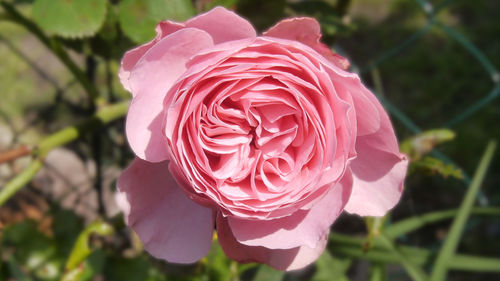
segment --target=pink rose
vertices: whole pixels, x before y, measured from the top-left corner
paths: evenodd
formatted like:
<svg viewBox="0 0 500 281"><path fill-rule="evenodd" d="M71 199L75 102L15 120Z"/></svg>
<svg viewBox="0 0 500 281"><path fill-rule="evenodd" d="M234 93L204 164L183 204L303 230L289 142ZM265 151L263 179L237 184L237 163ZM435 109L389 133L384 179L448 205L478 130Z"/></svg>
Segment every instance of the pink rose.
<svg viewBox="0 0 500 281"><path fill-rule="evenodd" d="M319 24L312 18L285 19L258 37L250 22L223 8L216 8L183 23L164 21L157 26L156 39L125 53L119 75L123 85L133 96L126 122L126 132L130 145L137 157L119 178L117 199L125 214L128 225L136 231L149 253L156 257L179 263L192 263L206 255L210 247L215 226L221 246L229 257L242 262L256 261L283 270L301 269L315 260L326 247L330 227L343 210L364 216L382 216L397 203L401 195L407 166L406 157L399 152L398 144L388 116L374 95L364 87L357 75L346 71L348 61L333 53L319 41L321 36Z"/></svg>

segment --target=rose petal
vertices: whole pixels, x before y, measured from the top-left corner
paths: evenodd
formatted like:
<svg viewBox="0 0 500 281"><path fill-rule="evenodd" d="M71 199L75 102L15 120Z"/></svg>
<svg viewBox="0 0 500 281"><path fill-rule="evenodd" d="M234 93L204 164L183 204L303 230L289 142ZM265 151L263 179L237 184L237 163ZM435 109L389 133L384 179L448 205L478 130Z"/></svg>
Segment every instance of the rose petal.
<svg viewBox="0 0 500 281"><path fill-rule="evenodd" d="M357 125L357 137L375 133L380 130L381 122L380 112L384 111L380 104L370 91L364 87L358 77L353 78L355 79L344 79L341 81L334 81L335 87L340 96L350 96L352 100L355 109Z"/></svg>
<svg viewBox="0 0 500 281"><path fill-rule="evenodd" d="M139 236L147 251L156 257L177 263L193 263L207 254L211 245L214 220L211 209L200 206L187 198L168 171L168 162L152 163L136 158L128 168L123 172L118 180L117 186L119 191L118 200L126 216L126 220L129 225Z"/></svg>
<svg viewBox="0 0 500 281"><path fill-rule="evenodd" d="M184 24L168 21L163 21L158 24L155 29L156 31L156 37L151 41L133 49L126 52L123 57L121 61L121 66L118 75L123 86L127 91L131 91L129 83L130 72L135 66L142 56L155 44L163 38L168 35L184 27ZM133 97L136 93L132 93Z"/></svg>
<svg viewBox="0 0 500 281"><path fill-rule="evenodd" d="M403 186L408 164L408 160L405 155L400 153L394 132L388 116L380 104L372 94L368 92L367 96L372 102L378 110L380 118L380 128L376 133L358 137L356 144L357 157L351 163L351 167L353 175L353 188L351 196L346 206L346 211L363 216L383 216L389 210L395 206L399 200L403 190Z"/></svg>
<svg viewBox="0 0 500 281"><path fill-rule="evenodd" d="M271 220L249 220L239 219L235 217L228 217L228 222L236 239L241 243L250 246L261 246L272 249L290 249L305 245L311 248L316 248L318 243L342 211L349 198L351 192L352 178L348 172L339 183L328 186L329 191L308 210L299 210L287 217Z"/></svg>
<svg viewBox="0 0 500 281"><path fill-rule="evenodd" d="M321 34L321 29L319 24L315 18L299 17L297 18L293 18L282 20L265 32L264 31L263 36L267 36L298 41L311 47L326 58L336 66L344 70L349 68L350 64L347 59L331 51L327 46L320 42Z"/></svg>
<svg viewBox="0 0 500 281"><path fill-rule="evenodd" d="M186 22L186 27L193 27L201 29L205 31L211 35L215 44L221 43L223 42L247 38L256 37L256 32L252 25L247 20L232 12L222 7L217 7L207 12L191 19Z"/></svg>
<svg viewBox="0 0 500 281"><path fill-rule="evenodd" d="M321 237L315 248L304 246L288 249L271 249L259 246L249 246L239 243L234 236L226 219L220 214L217 217L217 230L220 244L226 255L232 259L245 263L252 262L264 263L278 270L295 270L303 268L316 260L325 249L328 239L328 232Z"/></svg>
<svg viewBox="0 0 500 281"><path fill-rule="evenodd" d="M166 146L165 137L162 133L163 120L163 102L167 92L175 81L186 69L185 63L200 50L213 45L211 37L204 31L192 28L185 28L167 36L150 48L130 73L129 84L135 96L131 103L127 117L126 128L127 136L130 146L138 157L153 162L166 160L168 155Z"/></svg>

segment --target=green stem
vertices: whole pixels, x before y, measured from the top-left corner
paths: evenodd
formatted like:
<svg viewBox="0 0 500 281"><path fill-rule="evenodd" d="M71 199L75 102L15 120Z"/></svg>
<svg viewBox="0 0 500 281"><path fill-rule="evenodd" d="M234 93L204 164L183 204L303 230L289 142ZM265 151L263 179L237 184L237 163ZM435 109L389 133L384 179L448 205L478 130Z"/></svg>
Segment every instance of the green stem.
<svg viewBox="0 0 500 281"><path fill-rule="evenodd" d="M363 247L364 239L336 233L330 235L330 239L328 247L334 255L350 258L355 258L372 262L400 264L402 261L398 256L389 250L386 246L379 242L369 251L364 251ZM469 255L455 254L448 262L449 269L465 271L486 272L500 272L500 259L481 257ZM413 263L419 266L427 266L435 259L436 253L425 249L415 247L403 246L399 246L397 249L409 259Z"/></svg>
<svg viewBox="0 0 500 281"><path fill-rule="evenodd" d="M470 214L478 192L494 154L496 146L496 142L490 141L484 153L471 183L470 187L469 187L458 212L453 222L447 237L440 251L435 262L433 271L431 275L431 281L435 281L444 280L448 269L448 261L453 257L461 237L466 222Z"/></svg>
<svg viewBox="0 0 500 281"><path fill-rule="evenodd" d="M370 267L370 281L383 281L387 280L386 275L386 265L382 263L374 262L376 263L372 263Z"/></svg>
<svg viewBox="0 0 500 281"><path fill-rule="evenodd" d="M416 281L424 281L428 280L428 276L426 274L420 266L410 259L408 253L403 252L398 248L394 244L385 234L381 234L377 239L399 259L401 263L411 278Z"/></svg>
<svg viewBox="0 0 500 281"><path fill-rule="evenodd" d="M0 207L11 197L16 193L23 187L31 181L31 180L42 167L43 163L40 159L35 159L19 174L13 179L6 184L0 191Z"/></svg>
<svg viewBox="0 0 500 281"><path fill-rule="evenodd" d="M14 6L9 3L0 0L0 4L9 15L4 19L17 23L25 28L35 36L50 50L54 53L76 78L82 86L93 103L99 106L104 105L104 100L100 97L97 89L87 78L84 73L69 56L57 39L49 38L39 27L16 10Z"/></svg>
<svg viewBox="0 0 500 281"><path fill-rule="evenodd" d="M128 108L129 100L112 105L104 107L91 117L82 123L75 126L71 126L61 130L43 139L35 150L36 156L44 157L51 149L65 144L80 137L84 134L92 130L110 122L120 117L124 116Z"/></svg>
<svg viewBox="0 0 500 281"><path fill-rule="evenodd" d="M43 139L33 151L32 155L34 159L23 172L19 174L6 184L0 191L0 207L18 191L28 183L31 181L31 180L41 168L43 164L43 159L53 148L64 145L84 135L89 132L121 117L126 114L128 107L129 101L125 101L109 106L103 107L91 117L78 125L68 127L57 132Z"/></svg>
<svg viewBox="0 0 500 281"><path fill-rule="evenodd" d="M459 209L453 209L451 210L447 210L427 213L419 216L414 216L397 222L385 228L384 232L390 239L394 239L429 224L435 223L442 220L448 219L454 217L458 213ZM471 210L471 214L476 215L483 215L500 216L500 207L476 207Z"/></svg>

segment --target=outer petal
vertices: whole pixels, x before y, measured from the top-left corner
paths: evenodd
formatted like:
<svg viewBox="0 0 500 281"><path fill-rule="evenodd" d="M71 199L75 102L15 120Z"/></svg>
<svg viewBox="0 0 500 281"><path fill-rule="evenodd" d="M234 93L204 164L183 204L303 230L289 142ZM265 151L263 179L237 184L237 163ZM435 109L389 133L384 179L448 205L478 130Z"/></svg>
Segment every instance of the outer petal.
<svg viewBox="0 0 500 281"><path fill-rule="evenodd" d="M221 43L223 42L248 38L256 37L256 32L252 25L245 19L233 12L221 7L217 7L207 12L191 19L186 22L186 27L193 27L201 29L205 31L211 35L215 44Z"/></svg>
<svg viewBox="0 0 500 281"><path fill-rule="evenodd" d="M168 171L168 162L152 163L136 158L132 163L122 174L118 180L117 186L119 191L117 198L119 205L125 213L127 222L135 231L145 245L145 249L155 257L165 259L171 262L180 263L193 263L207 254L211 244L214 221L212 210L201 206L188 199L177 185Z"/></svg>
<svg viewBox="0 0 500 281"><path fill-rule="evenodd" d="M282 20L265 32L264 31L263 36L267 36L298 41L311 47L321 54L331 62L342 69L348 69L350 65L349 61L345 58L331 51L327 46L320 42L321 34L321 29L319 23L313 18L299 17L297 18L293 18Z"/></svg>
<svg viewBox="0 0 500 281"><path fill-rule="evenodd" d="M351 78L347 78L343 77L339 79L337 75L333 79L336 90L341 97L345 99L351 99L354 109L356 123L355 128L357 128L357 137L375 133L380 130L381 120L379 111L384 112L384 110L378 101L369 90L364 87L357 75ZM395 144L397 147L397 142Z"/></svg>
<svg viewBox="0 0 500 281"><path fill-rule="evenodd" d="M352 178L350 173L346 173L340 182L331 186L327 194L313 205L311 209L307 210L299 210L287 217L267 221L259 220L248 220L238 219L234 217L228 217L228 222L236 239L241 243L250 246L261 246L272 249L290 249L305 245L311 248L316 248L318 243L329 230L330 226L341 213L350 196L352 183Z"/></svg>
<svg viewBox="0 0 500 281"><path fill-rule="evenodd" d="M150 48L138 62L130 74L129 85L135 97L132 101L127 117L126 128L127 136L130 146L138 157L153 162L158 162L167 159L167 150L165 138L162 133L163 119L163 102L167 92L178 77L186 71L186 62L201 50L213 45L211 37L204 31L193 28L185 28L167 36Z"/></svg>
<svg viewBox="0 0 500 281"><path fill-rule="evenodd" d="M326 246L328 238L328 232L324 235L323 235L315 248L310 248L306 246L303 246L290 249L271 249L259 246L249 246L239 243L235 238L226 219L220 214L217 216L217 230L220 244L227 256L237 261L246 263L253 262L264 263L278 270L293 270L300 269L314 262L321 254L324 250Z"/></svg>
<svg viewBox="0 0 500 281"><path fill-rule="evenodd" d="M408 161L405 155L400 153L394 132L388 116L380 104L371 93L365 92L366 96L378 110L380 121L380 129L374 133L358 137L356 144L357 158L352 161L350 166L353 174L353 188L351 196L346 207L346 211L364 216L383 216L385 213L396 205L400 198L403 190L404 179L407 171ZM362 118L358 118L358 122L362 122Z"/></svg>
<svg viewBox="0 0 500 281"><path fill-rule="evenodd" d="M151 41L133 49L126 52L123 57L121 62L121 66L119 72L119 77L122 84L126 90L131 91L129 83L130 72L135 66L142 56L155 44L163 38L168 35L184 27L184 24L168 21L164 21L159 23L156 27L156 37Z"/></svg>

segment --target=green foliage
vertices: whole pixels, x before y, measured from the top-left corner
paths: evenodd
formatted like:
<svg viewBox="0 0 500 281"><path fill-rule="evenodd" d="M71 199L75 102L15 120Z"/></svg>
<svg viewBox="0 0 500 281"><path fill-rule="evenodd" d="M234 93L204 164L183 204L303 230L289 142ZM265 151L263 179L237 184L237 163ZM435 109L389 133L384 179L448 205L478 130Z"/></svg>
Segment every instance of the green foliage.
<svg viewBox="0 0 500 281"><path fill-rule="evenodd" d="M430 279L432 281L439 281L444 279L448 270L448 261L454 254L458 245L467 220L472 210L474 203L492 159L496 148L496 142L491 141L488 145L481 159L473 179L469 187L453 223L446 239L438 254Z"/></svg>
<svg viewBox="0 0 500 281"><path fill-rule="evenodd" d="M182 21L189 18L194 15L194 8L189 0L171 0L167 1L163 0L124 0L120 2L119 11L119 22L125 34L137 43L143 43L154 38L154 28L159 21L166 20Z"/></svg>
<svg viewBox="0 0 500 281"><path fill-rule="evenodd" d="M0 74L0 79L6 90L0 105L1 114L12 117L11 111L22 117L47 104L71 101L62 118L43 124L51 131L86 116L85 122L59 130L38 142L28 166L0 190L0 205L8 207L7 200L29 183L44 164L43 157L51 150L77 139L84 139L73 147L85 159L93 148L85 143L85 137L126 114L128 100L109 106L105 104L129 98L118 95L116 74L123 51L153 38L155 25L162 20L183 21L196 14L219 5L234 9L247 18L261 31L287 16L306 15L316 17L322 26L323 41L330 45L339 37L360 30L366 33L353 34L355 45L345 40L340 43L363 69L376 69L379 76L375 88L394 116L414 134L422 130L415 124L425 124L425 128L440 126L455 126L494 100L499 93L497 44L489 44L499 26L485 19L487 15L495 17L498 3L491 1L486 4L487 8L461 0L455 7L462 9L459 14L452 8L440 13L437 7L454 1L440 1L433 13L422 13L418 4L425 8L426 1L374 1L314 0L310 1L228 0L201 1L181 0L1 0L0 23L7 21L17 24L32 33L67 68L45 66L36 68L37 64L24 57L23 51L46 53L45 48L16 49L16 44L28 46L25 33L16 26L0 26L0 53L14 52L15 56L5 56ZM415 280L427 279L425 269L433 269L431 277L435 280L443 279L448 270L500 273L500 259L459 254L455 253L470 215L500 216L500 209L495 207L472 207L492 155L490 147L459 209L430 212L403 218L396 222L389 221L387 217L366 219L368 236L357 238L352 235L332 234L328 249L303 276L285 273L257 264L241 265L228 259L218 243L214 243L208 256L192 266L177 266L151 258L139 246L131 249L122 226L97 222L84 227L82 219L71 210L52 209L46 214L53 222L50 229L42 230L36 222L28 220L6 225L1 233L0 280L93 280L97 279L126 281L145 280L225 281L296 280L348 280L348 272L357 260L370 260L370 281L381 281L390 275L387 264L399 264ZM447 128L423 132L402 142L401 149L410 156L412 173L432 172L447 177L466 179L462 170L437 154L434 147L454 139L455 133ZM447 152L455 151L457 163L470 162L478 153L469 148L475 144L482 145L484 134L499 130L483 117L481 127L475 122L454 129L460 137L442 148ZM410 232L425 233L429 225L453 218L453 225L441 249L398 246L399 239L412 242ZM104 161L124 165L130 158L120 149L127 145L119 127L103 131L103 138L115 138L107 147L117 144L120 155L109 153ZM355 21L342 10L350 3L360 3L373 21ZM84 98L67 98L59 82L80 84L89 96ZM493 91L470 106L459 107L477 99L475 94L486 89L490 78L494 81ZM466 25L469 16L478 17L486 31L475 32L474 25ZM496 60L490 62L473 43L481 43ZM67 52L66 47L77 51L87 63L86 67ZM371 9L373 4L397 14L373 20L385 12ZM390 63L378 65L410 46L416 46ZM58 94L52 94L52 87L44 87L33 74L48 80ZM95 73L88 61L93 61L106 71ZM441 122L445 113L457 114L447 122ZM436 245L435 234L432 241L421 241L421 245ZM488 76L477 79L482 66ZM109 236L102 240L93 240L95 234ZM92 241L103 243L102 247L90 247ZM495 108L489 108L489 114L499 115ZM415 118L417 123L405 116L404 112ZM462 30L469 30L469 36L462 35ZM416 205L419 210L429 207Z"/></svg>
<svg viewBox="0 0 500 281"><path fill-rule="evenodd" d="M227 258L218 242L213 242L208 256L202 262L204 265L206 272L206 274L209 278L209 280L230 280L232 275L237 275L237 272L234 273L236 264L233 264L231 260Z"/></svg>
<svg viewBox="0 0 500 281"><path fill-rule="evenodd" d="M455 138L455 133L448 129L433 129L418 134L403 141L400 146L401 151L407 154L410 159L411 163L409 170L412 172L419 170L426 172L436 173L441 175L446 178L449 177L453 177L459 179L463 179L464 177L462 170L451 163L446 163L441 159L427 155L437 146L443 143L451 141Z"/></svg>
<svg viewBox="0 0 500 281"><path fill-rule="evenodd" d="M453 177L459 179L463 179L464 176L462 170L458 168L454 165L445 163L440 159L428 156L426 156L414 162L410 168L412 172L416 169L421 169L425 171L428 171L432 173L436 173L441 175L445 178L449 177Z"/></svg>
<svg viewBox="0 0 500 281"><path fill-rule="evenodd" d="M202 10L207 11L217 6L223 6L230 9L236 7L240 0L214 0L205 3L202 8Z"/></svg>
<svg viewBox="0 0 500 281"><path fill-rule="evenodd" d="M352 259L343 259L337 258L333 256L326 250L319 258L316 262L316 270L314 274L311 278L311 281L327 281L331 280L342 281L350 281L346 274L352 263Z"/></svg>
<svg viewBox="0 0 500 281"><path fill-rule="evenodd" d="M344 23L341 18L344 13L336 6L327 1L311 0L313 1L299 1L290 3L289 6L292 11L294 16L302 16L307 15L316 18L320 22L323 36L322 38L324 42L331 44L338 33L346 34L353 30L354 26L353 25Z"/></svg>
<svg viewBox="0 0 500 281"><path fill-rule="evenodd" d="M38 230L35 222L31 221L23 221L21 223L9 226L3 230L2 245L6 248L13 248L16 250L7 261L9 265L9 269L12 274L21 280L29 280L28 276L33 276L41 280L56 280L61 274L62 257L59 255L58 248L56 241Z"/></svg>
<svg viewBox="0 0 500 281"><path fill-rule="evenodd" d="M106 277L106 280L113 281L163 281L167 280L165 276L151 263L144 257L129 258L115 257L111 257L106 261L106 265L104 269L104 273Z"/></svg>
<svg viewBox="0 0 500 281"><path fill-rule="evenodd" d="M368 230L368 234L365 241L364 246L365 251L366 251L370 250L373 246L374 242L377 238L382 232L384 228L384 225L387 219L387 215L383 217L368 217L364 218L365 223Z"/></svg>
<svg viewBox="0 0 500 281"><path fill-rule="evenodd" d="M92 251L89 245L89 241L92 235L108 236L113 234L114 230L112 226L104 222L100 221L96 221L92 223L79 235L65 266L67 270L71 270L76 268L84 260L90 255Z"/></svg>
<svg viewBox="0 0 500 281"><path fill-rule="evenodd" d="M435 130L430 130L420 133L417 135L403 141L400 146L401 151L405 153L409 156L412 161L417 161L423 156L427 154L439 144L453 140L455 137L455 133L448 129L433 129Z"/></svg>
<svg viewBox="0 0 500 281"><path fill-rule="evenodd" d="M284 276L285 276L284 272L278 271L267 266L266 265L262 265L257 268L257 271L252 280L253 281L278 281L283 280Z"/></svg>
<svg viewBox="0 0 500 281"><path fill-rule="evenodd" d="M275 0L271 1L265 0L239 0L237 7L237 12L247 18L253 23L257 30L262 31L270 27L276 23L284 17L285 13L286 0Z"/></svg>
<svg viewBox="0 0 500 281"><path fill-rule="evenodd" d="M48 34L69 38L80 38L94 35L101 27L105 20L107 4L107 0L36 0L33 5L33 18Z"/></svg>

